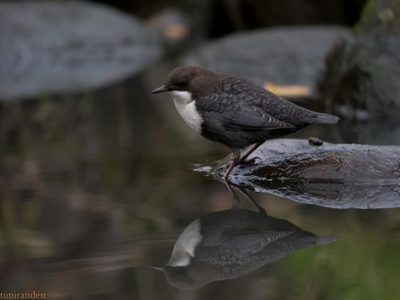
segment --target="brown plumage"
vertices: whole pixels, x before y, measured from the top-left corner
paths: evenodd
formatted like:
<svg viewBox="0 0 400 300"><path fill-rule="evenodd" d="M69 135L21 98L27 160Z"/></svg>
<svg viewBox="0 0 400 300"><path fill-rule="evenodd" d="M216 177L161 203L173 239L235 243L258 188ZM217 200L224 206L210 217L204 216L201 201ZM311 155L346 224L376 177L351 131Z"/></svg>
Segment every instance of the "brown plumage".
<svg viewBox="0 0 400 300"><path fill-rule="evenodd" d="M170 73L164 86L153 91L153 93L166 92L171 92L178 111L188 124L202 135L211 140L222 143L231 148L234 154L233 160L225 176L227 178L233 167L240 162L244 162L248 155L267 139L279 137L299 130L311 124L336 124L340 118L328 114L315 112L299 106L270 92L246 79L236 75L228 74L218 74L200 67L190 66L176 68ZM239 150L254 144L254 146L247 152L241 156Z"/></svg>

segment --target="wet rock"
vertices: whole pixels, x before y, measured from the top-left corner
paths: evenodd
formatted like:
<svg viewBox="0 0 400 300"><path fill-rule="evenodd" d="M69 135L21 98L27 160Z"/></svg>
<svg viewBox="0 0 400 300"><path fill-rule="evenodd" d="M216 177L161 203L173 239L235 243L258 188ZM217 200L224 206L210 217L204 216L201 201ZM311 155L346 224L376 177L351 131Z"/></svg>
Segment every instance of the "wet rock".
<svg viewBox="0 0 400 300"><path fill-rule="evenodd" d="M248 78L261 85L271 82L281 85L288 85L313 86L323 65L324 59L331 47L338 41L349 35L349 31L342 27L290 27L237 33L211 43L195 51L185 60L185 64L196 64L220 72L235 73Z"/></svg>
<svg viewBox="0 0 400 300"><path fill-rule="evenodd" d="M134 18L105 6L83 2L35 1L13 2L0 2L0 100L7 100L26 97L36 97L43 94L56 93L68 93L97 88L125 78L139 71L157 59L160 54L160 48L157 36L147 30Z"/></svg>
<svg viewBox="0 0 400 300"><path fill-rule="evenodd" d="M400 185L399 181L353 182L347 182L331 181L325 182L316 180L299 182L293 181L260 181L252 180L244 183L243 187L262 193L266 193L302 203L338 209L348 209L352 208L359 209L370 209L393 208L400 207Z"/></svg>
<svg viewBox="0 0 400 300"><path fill-rule="evenodd" d="M368 34L372 31L389 30L394 30L398 32L400 29L400 21L399 17L400 11L400 0L369 0L365 8L364 9L364 13L359 24L357 29L360 33L364 33Z"/></svg>
<svg viewBox="0 0 400 300"><path fill-rule="evenodd" d="M310 145L308 140L286 139L279 139L266 142L248 158L257 158L257 164L236 166L231 174L230 181L235 185L247 188L259 192L265 192L285 197L299 202L337 208L377 208L400 207L400 147L392 146L377 146L350 144L330 144L325 142L319 146ZM218 170L217 174L223 174L222 170Z"/></svg>
<svg viewBox="0 0 400 300"><path fill-rule="evenodd" d="M328 57L324 74L321 78L319 86L319 92L322 98L331 105L338 107L342 105L353 107L354 111L366 109L371 120L380 121L391 121L398 124L398 117L400 110L400 84L398 80L400 73L400 59L398 52L400 45L400 0L372 0L368 5L361 21L357 27L356 33L353 38L347 40L333 49Z"/></svg>
<svg viewBox="0 0 400 300"><path fill-rule="evenodd" d="M255 158L258 162L254 165L243 165L239 166L234 169L233 176L249 174L266 178L307 179L351 181L393 179L400 179L398 171L400 166L400 147L394 146L380 146L349 144L332 144L325 142L319 146L310 145L308 140L290 139L278 139L268 141L259 147L248 159Z"/></svg>

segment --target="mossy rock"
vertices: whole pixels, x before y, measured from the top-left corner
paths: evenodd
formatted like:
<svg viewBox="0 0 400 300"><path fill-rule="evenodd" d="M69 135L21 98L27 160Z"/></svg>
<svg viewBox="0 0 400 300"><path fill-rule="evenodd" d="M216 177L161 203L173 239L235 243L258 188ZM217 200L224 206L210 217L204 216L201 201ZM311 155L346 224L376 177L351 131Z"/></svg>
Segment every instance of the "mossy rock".
<svg viewBox="0 0 400 300"><path fill-rule="evenodd" d="M374 0L369 3L353 37L339 44L332 49L326 60L326 66L318 85L319 96L338 110L339 105L350 107L355 110L362 109L367 111L370 119L374 121L387 121L397 124L400 111L400 83L398 79L400 75L400 58L399 54L400 44L400 0Z"/></svg>

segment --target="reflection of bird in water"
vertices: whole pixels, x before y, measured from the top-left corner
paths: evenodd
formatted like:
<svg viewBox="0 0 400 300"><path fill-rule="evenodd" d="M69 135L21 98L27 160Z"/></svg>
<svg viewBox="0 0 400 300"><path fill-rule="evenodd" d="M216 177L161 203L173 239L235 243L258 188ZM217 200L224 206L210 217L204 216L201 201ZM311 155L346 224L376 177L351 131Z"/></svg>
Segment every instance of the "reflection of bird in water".
<svg viewBox="0 0 400 300"><path fill-rule="evenodd" d="M229 210L210 213L194 221L186 227L175 243L171 256L165 267L161 268L170 284L179 288L197 288L214 281L231 279L243 276L263 266L300 249L331 243L336 239L332 237L319 237L303 230L287 221L267 216L263 210L255 211L234 208Z"/></svg>
<svg viewBox="0 0 400 300"><path fill-rule="evenodd" d="M262 143L266 140L292 133L312 124L333 124L338 122L339 118L332 115L316 112L306 109L275 95L267 90L239 76L228 74L218 74L199 67L188 66L177 68L170 73L165 84L151 93L171 92L175 105L179 113L189 126L208 139L222 143L231 148L233 152L233 158L228 169L225 174L225 179L227 179L234 166L240 163L244 163L249 155ZM253 145L247 152L241 155L240 149Z"/></svg>

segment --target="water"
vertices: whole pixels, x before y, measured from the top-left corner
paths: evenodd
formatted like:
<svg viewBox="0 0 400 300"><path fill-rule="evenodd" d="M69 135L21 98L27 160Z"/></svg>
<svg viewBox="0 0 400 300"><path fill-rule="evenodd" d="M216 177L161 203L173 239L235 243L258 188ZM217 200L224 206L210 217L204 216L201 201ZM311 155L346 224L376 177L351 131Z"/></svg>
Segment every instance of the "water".
<svg viewBox="0 0 400 300"><path fill-rule="evenodd" d="M294 247L278 260L263 262L241 277L223 281L213 281L199 289L179 289L170 285L162 272L156 270L150 266L163 267L168 261L175 241L185 227L198 218L203 219L210 213L229 210L234 203L227 187L210 176L210 167L229 152L224 147L204 140L188 129L178 117L170 100L151 98L147 93L151 88L144 85L140 77L97 93L74 97L62 96L21 103L8 103L2 106L0 114L1 160L0 291L41 291L51 299L161 299L221 299L400 299L398 280L400 273L400 209L394 208L368 209L342 209L349 207L337 205L335 209L296 200L293 195L310 201L312 194L329 203L327 192L338 201L363 201L363 191L374 192L371 199L385 208L385 193L391 192L391 199L398 200L393 184L365 184L350 188L338 184L314 188L313 194L308 193L310 186L280 183L278 193L272 193L263 185L262 193L249 192L257 203L267 212L268 218L285 220L304 231L322 237L336 237L337 241L314 247ZM368 135L362 133L349 134L348 124L335 127L312 127L292 137L317 136L332 142L356 142ZM242 196L241 207L256 213L256 209ZM242 238L243 231L237 230L236 238ZM368 131L369 143L374 135ZM271 235L278 239L285 235Z"/></svg>

